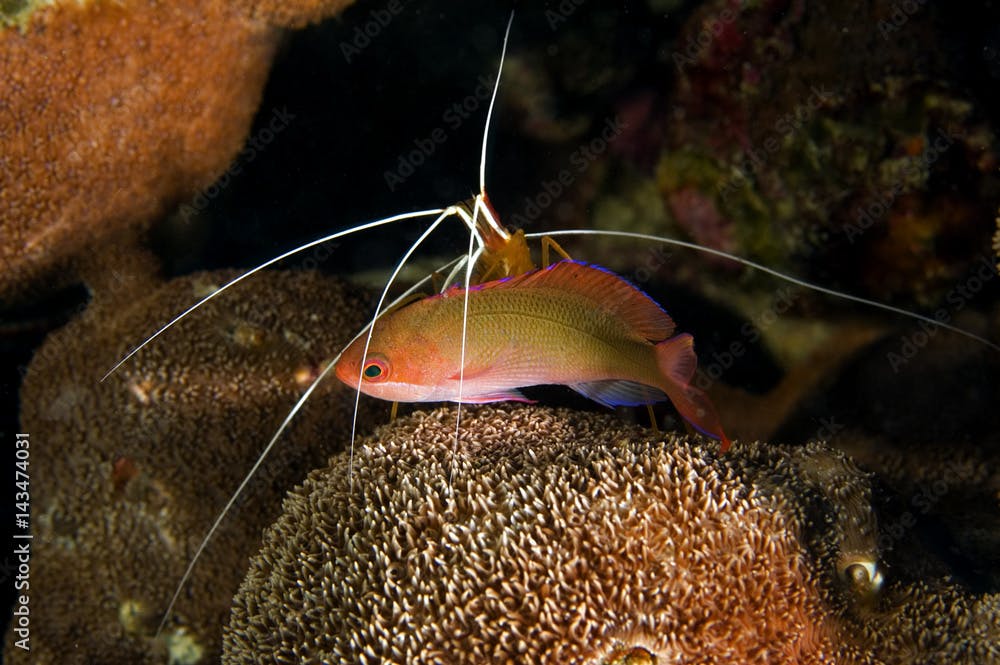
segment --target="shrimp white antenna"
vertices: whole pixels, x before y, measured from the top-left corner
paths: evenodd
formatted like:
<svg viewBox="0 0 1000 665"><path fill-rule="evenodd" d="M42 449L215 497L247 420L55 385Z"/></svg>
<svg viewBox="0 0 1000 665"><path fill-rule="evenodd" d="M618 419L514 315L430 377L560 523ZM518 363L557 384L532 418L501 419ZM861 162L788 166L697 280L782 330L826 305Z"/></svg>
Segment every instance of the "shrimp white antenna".
<svg viewBox="0 0 1000 665"><path fill-rule="evenodd" d="M553 236L592 235L618 237L647 240L691 249L727 259L776 277L793 284L838 298L858 303L931 324L979 342L998 351L1000 346L982 337L963 329L908 310L821 286L781 272L751 260L716 249L685 241L632 232L589 229L576 229L526 234L526 238L538 238L544 236Z"/></svg>
<svg viewBox="0 0 1000 665"><path fill-rule="evenodd" d="M480 193L485 193L485 177L487 146L491 121L497 97L510 33L514 17L514 11L511 12L505 31L499 66L487 114L481 148L480 173Z"/></svg>
<svg viewBox="0 0 1000 665"><path fill-rule="evenodd" d="M442 292L447 289L449 285L453 283L457 276L460 270L464 268L469 259L468 255L463 255L457 260L444 281L441 290Z"/></svg>
<svg viewBox="0 0 1000 665"><path fill-rule="evenodd" d="M211 526L191 559L166 609L156 632L157 638L161 634L184 587L190 578L196 565L218 528L289 425L321 382L326 378L347 348L362 336L367 335L362 358L367 356L375 324L386 312L422 287L433 275L424 277L385 307L383 307L390 288L414 252L445 219L457 215L469 229L469 246L466 254L439 267L438 271L450 269L445 286L455 278L461 268L465 267L465 289L459 393L459 408L456 421L456 448L460 426L462 386L464 379L465 343L468 312L468 292L473 269L486 244L476 225L480 213L494 230L506 239L510 236L494 217L485 201L485 161L490 123L498 92L500 79L514 13L512 11L506 28L498 73L488 111L482 144L480 168L480 194L476 196L471 216L464 207L457 206L404 213L381 219L330 234L290 250L255 267L232 280L197 302L160 328L124 357L101 378L102 382L148 344L188 315L242 280L284 259L317 245L358 232L412 218L439 215L414 243L396 265L380 295L375 314L369 323L350 340L323 369L296 402ZM352 418L349 460L349 476L353 487L353 458L364 365L362 361Z"/></svg>
<svg viewBox="0 0 1000 665"><path fill-rule="evenodd" d="M510 239L509 233L495 218L485 201L486 193L485 175L489 134L501 80L514 14L512 10L505 31L497 73L485 122L481 146L481 154L479 174L480 193L475 197L471 218L463 217L471 229L476 229L480 215L486 219L488 225L504 240ZM463 308L458 392L456 412L456 421L452 463L447 487L451 488L455 469L454 456L458 453L464 384L464 372L466 356L469 302L469 290L473 269L484 249L484 244L480 238L479 247L474 249L473 237L471 233L466 256L463 301ZM453 272L449 279L455 277Z"/></svg>
<svg viewBox="0 0 1000 665"><path fill-rule="evenodd" d="M395 267L381 293L376 309L375 317L368 327L365 343L361 356L362 360L360 364L354 410L352 418L349 460L349 478L353 488L353 460L357 421L360 402L361 388L364 378L365 359L367 358L370 344L374 329L374 323L382 312L384 303L389 289L396 278L414 252L439 225L445 219L453 215L463 216L458 213L459 207L451 206L442 212L410 247ZM473 228L470 234L470 244L479 237Z"/></svg>
<svg viewBox="0 0 1000 665"><path fill-rule="evenodd" d="M280 426L215 520L201 542L185 571L167 607L156 632L156 638L160 635L184 587L188 581L199 559L221 523L244 490L282 434L316 388L335 365L342 352L328 363L295 404L282 422Z"/></svg>
<svg viewBox="0 0 1000 665"><path fill-rule="evenodd" d="M396 265L380 295L375 314L369 323L350 340L323 369L296 402L211 526L191 559L167 607L156 632L157 637L161 634L185 585L189 580L198 561L220 525L284 432L318 386L328 375L347 348L364 334L366 338L362 359L367 356L375 324L385 313L421 288L432 276L424 277L385 307L383 307L389 290L411 256L433 231L449 216L458 216L470 230L469 247L466 254L439 267L438 271L451 269L445 286L455 278L461 268L465 267L465 296L463 318L459 402L456 424L456 448L458 441L461 413L462 386L464 379L465 344L468 312L468 293L473 269L484 249L484 241L476 225L479 215L483 215L489 225L505 239L510 236L494 217L485 201L485 164L489 129L499 87L500 75L499 71L487 115L482 145L480 168L480 194L476 197L471 216L464 207L457 206L404 213L377 220L327 235L288 251L253 268L222 286L184 311L155 332L125 356L101 378L102 382L149 343L188 315L242 280L284 259L317 245L358 232L412 218L439 215L414 243ZM362 365L352 419L349 461L349 477L353 485L353 459L364 363ZM500 64L502 68L514 14L512 11L505 33Z"/></svg>
<svg viewBox="0 0 1000 665"><path fill-rule="evenodd" d="M233 286L254 274L270 266L305 250L326 242L358 232L382 226L406 219L429 216L442 213L445 209L432 209L399 214L370 222L324 236L288 251L253 268L230 281L182 312L147 338L125 356L101 378L101 383L148 344L188 315Z"/></svg>
<svg viewBox="0 0 1000 665"><path fill-rule="evenodd" d="M347 342L309 386L296 402L231 497L225 505L203 538L185 571L166 609L156 632L156 638L161 634L184 587L190 578L196 565L218 528L291 422L321 382L335 365L346 349L372 326L382 313L374 318L368 325ZM395 299L386 309L387 311L417 291L433 277L429 275L420 280ZM440 266L438 270L445 270L461 264L466 257L462 256Z"/></svg>
<svg viewBox="0 0 1000 665"><path fill-rule="evenodd" d="M482 253L484 247L480 247L474 252L471 234L466 256L467 260L465 269L462 328L460 358L459 381L456 412L456 421L452 463L449 475L448 488L452 487L455 465L455 457L458 453L460 432L460 424L462 412L462 402L464 386L464 372L466 356L467 336L469 304L469 290L473 268L478 260L478 256ZM473 221L477 218L474 214Z"/></svg>

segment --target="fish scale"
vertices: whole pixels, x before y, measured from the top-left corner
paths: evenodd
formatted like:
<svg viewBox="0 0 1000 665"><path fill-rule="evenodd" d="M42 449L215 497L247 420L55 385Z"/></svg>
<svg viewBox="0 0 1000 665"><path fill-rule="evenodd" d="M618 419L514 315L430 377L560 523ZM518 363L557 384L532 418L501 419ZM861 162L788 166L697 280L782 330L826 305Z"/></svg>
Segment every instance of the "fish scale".
<svg viewBox="0 0 1000 665"><path fill-rule="evenodd" d="M649 404L669 398L691 425L729 445L714 409L706 395L690 384L697 362L690 335L669 336L675 328L672 320L655 301L620 277L601 267L565 260L547 268L462 289L456 287L397 309L377 321L368 340L359 338L344 351L335 368L338 378L352 387L382 399L410 402L451 401L479 403L509 400L528 401L518 390L529 385L563 384L606 406Z"/></svg>
<svg viewBox="0 0 1000 665"><path fill-rule="evenodd" d="M517 290L481 290L470 293L466 351L466 374L475 374L476 369L493 365L504 378L537 378L541 367L559 368L560 383L584 381L598 375L611 379L643 380L650 384L658 380L652 345L602 309L594 307L593 302L574 293L530 286ZM450 339L461 340L462 298L454 298L449 307L438 309ZM458 344L458 353L452 356L457 368L462 348Z"/></svg>

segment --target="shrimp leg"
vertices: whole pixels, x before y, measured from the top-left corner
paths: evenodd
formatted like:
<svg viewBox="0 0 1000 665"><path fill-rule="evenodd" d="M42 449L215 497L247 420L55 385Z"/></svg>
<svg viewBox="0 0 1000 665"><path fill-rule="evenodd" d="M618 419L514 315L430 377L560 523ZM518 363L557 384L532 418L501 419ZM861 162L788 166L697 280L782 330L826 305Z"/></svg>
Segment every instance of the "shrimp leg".
<svg viewBox="0 0 1000 665"><path fill-rule="evenodd" d="M541 239L542 263L542 267L546 267L550 265L549 258L549 251L554 251L564 259L571 260L571 256L552 238L548 235L543 235Z"/></svg>

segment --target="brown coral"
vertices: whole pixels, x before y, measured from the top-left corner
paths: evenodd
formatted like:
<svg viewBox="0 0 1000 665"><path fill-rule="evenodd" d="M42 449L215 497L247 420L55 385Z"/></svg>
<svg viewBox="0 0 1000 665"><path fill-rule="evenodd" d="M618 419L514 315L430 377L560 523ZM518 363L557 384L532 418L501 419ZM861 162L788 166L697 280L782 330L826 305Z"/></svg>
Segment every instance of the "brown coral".
<svg viewBox="0 0 1000 665"><path fill-rule="evenodd" d="M617 662L644 649L663 662L864 662L842 635L828 600L834 593L809 562L817 558L799 536L808 526L831 554L837 547L830 521L809 522L824 512L806 501L810 491L817 506L825 501L792 461L774 464L782 454L752 445L746 457L718 460L714 450L673 437L664 442L603 416L536 409L483 409L466 416L456 450L453 409L419 414L383 431L356 450L354 479L347 478L348 458L340 455L287 498L283 517L270 529L237 598L225 641L225 662L481 663L486 662L577 663ZM863 475L836 463L829 472L816 474L826 483L844 472L849 479L832 485L863 487ZM773 479L797 477L796 484L782 483L783 492L761 492L747 483L750 474ZM792 505L792 486L803 492Z"/></svg>
<svg viewBox="0 0 1000 665"><path fill-rule="evenodd" d="M238 0L230 4L242 9L245 15L256 21L261 21L271 25L287 28L301 28L310 23L314 23L339 13L344 8L352 4L353 0ZM379 18L384 22L393 18L398 14L402 6L402 0L391 0L379 9ZM387 20L382 15L389 15Z"/></svg>
<svg viewBox="0 0 1000 665"><path fill-rule="evenodd" d="M292 3L251 2L236 4L223 1L163 3L146 0L119 2L57 3L7 16L8 7L0 7L0 19L18 21L19 27L0 27L0 199L0 296L11 296L15 287L39 279L111 231L145 224L217 179L241 146L255 112L280 31L259 18L299 25L303 14L310 20L333 13L349 3L345 0Z"/></svg>
<svg viewBox="0 0 1000 665"><path fill-rule="evenodd" d="M793 440L810 436L822 418L836 426L824 428L831 444L852 456L862 467L875 474L882 489L880 511L882 555L894 572L915 580L931 580L948 574L985 590L1000 590L1000 416L994 406L1000 401L1000 353L933 328L916 327L890 335L862 352L815 395L802 399L796 415L781 432ZM996 340L996 312L990 319L970 308L956 314L955 324Z"/></svg>
<svg viewBox="0 0 1000 665"><path fill-rule="evenodd" d="M1000 662L1000 594L987 594L980 597L971 596L944 582L936 581L931 583L921 582L911 585L898 585L888 589L881 610L865 615L856 624L856 630L873 644L879 661L888 665L910 665L918 663L938 663L975 665Z"/></svg>
<svg viewBox="0 0 1000 665"><path fill-rule="evenodd" d="M353 404L352 395L334 381L321 388L289 429L203 555L160 640L153 640L154 630L192 554L211 523L321 362L333 355L361 323L367 303L338 281L307 272L264 273L180 323L102 384L99 377L136 341L232 274L212 273L177 279L137 296L128 273L116 299L100 291L84 314L47 339L34 358L22 388L22 427L40 444L32 447L33 545L31 588L32 627L30 655L13 648L7 656L9 662L58 663L165 663L169 655L180 663L217 661L222 627L249 555L258 548L260 530L276 516L282 493L346 441L325 434L346 429ZM362 424L386 417L382 404L378 416L362 411Z"/></svg>

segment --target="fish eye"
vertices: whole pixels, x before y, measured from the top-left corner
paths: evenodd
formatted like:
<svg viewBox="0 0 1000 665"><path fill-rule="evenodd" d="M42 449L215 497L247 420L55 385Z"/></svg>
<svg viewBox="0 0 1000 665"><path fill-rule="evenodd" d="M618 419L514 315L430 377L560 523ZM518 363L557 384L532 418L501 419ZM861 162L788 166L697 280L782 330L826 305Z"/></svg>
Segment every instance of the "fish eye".
<svg viewBox="0 0 1000 665"><path fill-rule="evenodd" d="M370 358L364 366L362 374L365 380L371 382L377 382L385 380L388 376L388 363L384 360L380 358Z"/></svg>

